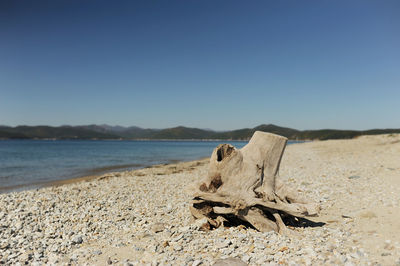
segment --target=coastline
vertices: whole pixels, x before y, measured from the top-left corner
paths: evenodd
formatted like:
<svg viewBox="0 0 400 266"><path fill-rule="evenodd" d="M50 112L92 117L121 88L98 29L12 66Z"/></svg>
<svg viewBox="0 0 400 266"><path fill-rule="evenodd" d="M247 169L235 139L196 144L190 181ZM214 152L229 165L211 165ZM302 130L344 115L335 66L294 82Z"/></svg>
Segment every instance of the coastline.
<svg viewBox="0 0 400 266"><path fill-rule="evenodd" d="M199 231L199 227L193 222L188 207L191 196L186 193L187 186L207 175L207 159L156 166L129 171L108 173L100 176L90 177L40 189L0 194L0 260L7 264L25 263L91 265L103 265L109 263L141 265L154 263L180 265L213 265L218 259L235 257L251 265L276 264L324 265L371 264L393 265L400 260L400 236L394 232L400 232L400 163L397 158L400 153L400 135L364 136L349 140L330 140L288 145L283 156L280 169L280 176L287 184L309 198L321 204L322 210L319 216L309 220L325 224L316 227L292 228L296 234L290 237L272 233L263 233L241 227L221 228L207 232Z"/></svg>
<svg viewBox="0 0 400 266"><path fill-rule="evenodd" d="M87 173L91 172L94 174L84 174L76 176L58 180L46 181L18 185L5 187L0 187L0 194L19 192L29 190L37 190L48 187L55 187L70 184L94 180L98 178L103 178L107 176L119 176L122 174L131 173L131 174L142 169L153 168L157 168L184 163L195 163L209 159L209 157L203 157L198 159L189 161L182 161L172 160L168 163L149 165L139 165L135 164L123 166L119 165L104 167L96 168L85 171ZM117 171L110 171L110 169L114 169ZM128 168L135 168L133 169L126 169Z"/></svg>
<svg viewBox="0 0 400 266"><path fill-rule="evenodd" d="M57 180L62 180L102 174L111 171L124 171L130 169L137 169L157 164L199 159L210 154L219 142L180 142L174 141L170 142L124 141L49 141L41 140L35 141L28 140L24 141L10 141L0 146L0 153L5 155L0 158L0 189L1 193L15 190L37 188ZM229 142L239 147L247 142Z"/></svg>
<svg viewBox="0 0 400 266"><path fill-rule="evenodd" d="M59 172L54 172L54 175L48 175L44 178L41 176L39 171L31 171L20 174L16 177L23 176L28 176L33 173L35 175L41 178L37 180L33 179L26 179L26 181L22 181L7 184L7 182L0 185L0 194L2 193L15 192L32 189L37 189L48 186L73 182L72 180L79 180L86 177L90 179L105 173L113 171L123 171L148 167L161 162L147 163L142 162L140 163L133 163L125 162L125 164L106 165L74 171L70 173L65 172L61 176ZM209 139L207 140L174 140L171 142L184 142L188 141L192 142L219 142L223 143L225 141L218 141ZM166 164L188 161L184 159L181 158L177 159L163 159L164 163L168 163ZM288 140L288 145L307 142L306 141L302 141ZM145 142L162 142L164 141L152 140L134 140L132 141ZM237 140L232 141L227 141L236 146L236 143L246 143L245 141ZM61 141L59 140L41 139L39 140L32 140L35 141ZM188 160L199 160L204 159L201 157L197 158L195 157ZM97 140L106 142L113 140ZM76 140L60 140L62 141L76 141ZM7 171L5 174L5 178L7 178ZM66 161L69 157L64 157ZM23 141L32 141L30 140L21 140ZM19 142L20 140L12 140ZM79 141L87 141L85 140L77 140ZM93 139L88 141L94 141ZM170 140L163 140L168 141Z"/></svg>

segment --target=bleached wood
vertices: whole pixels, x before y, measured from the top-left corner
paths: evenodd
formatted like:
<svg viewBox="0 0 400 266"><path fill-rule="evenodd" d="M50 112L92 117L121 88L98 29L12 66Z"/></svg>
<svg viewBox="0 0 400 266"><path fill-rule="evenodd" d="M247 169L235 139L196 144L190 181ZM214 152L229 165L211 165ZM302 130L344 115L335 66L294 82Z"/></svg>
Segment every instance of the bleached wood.
<svg viewBox="0 0 400 266"><path fill-rule="evenodd" d="M318 214L319 206L298 195L293 191L287 188L279 178L278 172L281 159L287 142L287 138L274 134L256 131L248 144L241 149L237 149L230 144L220 144L212 153L207 177L195 187L192 204L190 210L195 218L207 217L210 224L217 227L221 225L221 221L229 222L229 217L233 216L248 222L261 231L268 231L273 230L281 232L287 230L280 214L285 214L300 217L312 216Z"/></svg>
<svg viewBox="0 0 400 266"><path fill-rule="evenodd" d="M278 227L276 223L267 218L260 209L254 208L252 208L247 210L245 214L240 214L240 211L238 217L248 222L253 225L256 229L262 232L274 231L278 231Z"/></svg>

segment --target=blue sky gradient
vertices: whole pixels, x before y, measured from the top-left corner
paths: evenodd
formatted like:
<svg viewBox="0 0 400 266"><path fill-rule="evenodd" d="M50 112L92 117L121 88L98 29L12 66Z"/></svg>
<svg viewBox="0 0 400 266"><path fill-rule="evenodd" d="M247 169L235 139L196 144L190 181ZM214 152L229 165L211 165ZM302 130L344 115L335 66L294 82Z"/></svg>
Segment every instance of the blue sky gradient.
<svg viewBox="0 0 400 266"><path fill-rule="evenodd" d="M299 129L337 128L341 129L400 128L400 1L181 1L7 1L0 1L0 125L62 125L103 124L163 128L181 125L222 130L252 127L266 122Z"/></svg>

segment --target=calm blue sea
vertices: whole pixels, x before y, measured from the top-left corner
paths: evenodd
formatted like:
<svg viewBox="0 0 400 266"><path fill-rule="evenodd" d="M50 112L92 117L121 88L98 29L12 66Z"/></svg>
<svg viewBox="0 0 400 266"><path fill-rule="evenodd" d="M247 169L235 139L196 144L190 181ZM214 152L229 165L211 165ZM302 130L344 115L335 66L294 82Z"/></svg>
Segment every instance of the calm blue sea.
<svg viewBox="0 0 400 266"><path fill-rule="evenodd" d="M141 168L155 164L170 163L180 161L188 161L210 156L214 148L219 144L226 142L206 141L121 141L47 140L2 140L0 144L0 192L18 188L30 188L39 186L49 182L90 175L100 174L106 172ZM239 148L244 146L247 142L227 142Z"/></svg>
<svg viewBox="0 0 400 266"><path fill-rule="evenodd" d="M150 165L194 160L210 156L214 148L221 143L229 143L238 148L242 147L248 142L233 141L229 142L213 141L102 141L66 140L2 140L0 144L0 192L18 189L38 187L49 182L114 171L142 168Z"/></svg>

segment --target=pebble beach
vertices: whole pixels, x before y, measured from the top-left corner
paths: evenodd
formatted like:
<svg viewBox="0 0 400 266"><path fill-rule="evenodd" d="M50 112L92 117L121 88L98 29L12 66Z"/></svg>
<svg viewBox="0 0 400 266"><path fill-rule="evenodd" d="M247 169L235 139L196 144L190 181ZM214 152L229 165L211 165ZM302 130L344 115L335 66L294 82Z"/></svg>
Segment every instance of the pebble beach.
<svg viewBox="0 0 400 266"><path fill-rule="evenodd" d="M231 262L242 265L400 265L400 134L364 136L349 140L314 141L287 146L280 167L280 177L288 186L321 205L321 212L318 217L311 217L314 226L291 228L295 233L288 236L272 232L262 233L244 226L224 228L207 231L200 230L201 224L193 219L189 210L191 195L187 192L190 185L207 175L208 159L167 165L157 165L139 170L109 173L64 184L59 184L39 189L0 194L0 264L16 265L211 265Z"/></svg>

